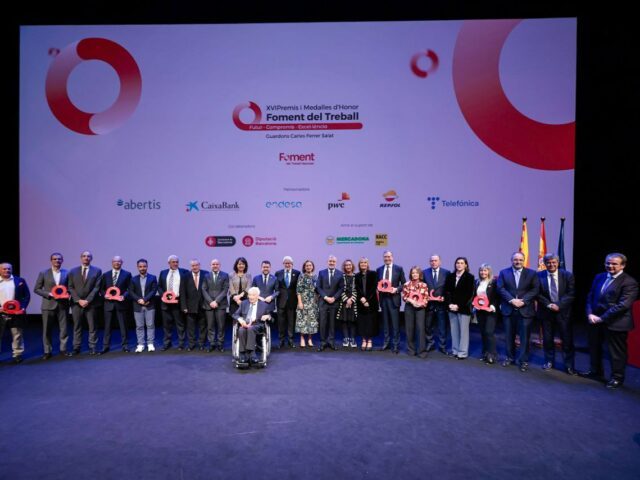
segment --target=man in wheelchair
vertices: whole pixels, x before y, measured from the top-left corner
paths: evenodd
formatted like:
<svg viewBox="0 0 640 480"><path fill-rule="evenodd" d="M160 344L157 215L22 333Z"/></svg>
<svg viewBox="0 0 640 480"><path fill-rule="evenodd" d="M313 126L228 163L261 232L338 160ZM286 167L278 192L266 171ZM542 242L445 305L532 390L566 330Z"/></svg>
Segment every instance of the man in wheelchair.
<svg viewBox="0 0 640 480"><path fill-rule="evenodd" d="M236 332L237 330L238 353L237 361L241 364L256 364L261 361L255 356L256 346L256 339L259 334L264 334L266 329L265 322L270 321L272 316L267 312L268 304L259 300L260 289L256 287L253 287L248 290L248 298L243 301L232 317L237 321Z"/></svg>

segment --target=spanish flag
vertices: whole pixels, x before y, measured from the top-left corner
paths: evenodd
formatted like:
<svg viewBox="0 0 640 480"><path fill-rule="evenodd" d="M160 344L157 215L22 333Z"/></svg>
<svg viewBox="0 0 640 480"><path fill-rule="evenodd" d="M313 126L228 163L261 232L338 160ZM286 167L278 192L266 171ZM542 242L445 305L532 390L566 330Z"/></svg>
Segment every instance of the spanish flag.
<svg viewBox="0 0 640 480"><path fill-rule="evenodd" d="M521 235L519 252L523 254L525 258L524 267L528 268L530 266L529 259L528 237L527 228L527 218L523 216L522 221L522 230Z"/></svg>
<svg viewBox="0 0 640 480"><path fill-rule="evenodd" d="M546 270L546 267L544 263L543 259L547 252L546 240L545 225L545 217L541 217L541 224L539 244L538 261L538 266L537 270L539 271Z"/></svg>

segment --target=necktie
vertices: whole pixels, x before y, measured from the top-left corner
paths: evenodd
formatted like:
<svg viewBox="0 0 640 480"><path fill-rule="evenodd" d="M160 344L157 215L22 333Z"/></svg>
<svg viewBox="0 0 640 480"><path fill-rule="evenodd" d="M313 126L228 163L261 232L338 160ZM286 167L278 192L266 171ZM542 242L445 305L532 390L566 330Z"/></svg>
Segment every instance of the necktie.
<svg viewBox="0 0 640 480"><path fill-rule="evenodd" d="M168 289L169 291L173 291L174 281L174 272L175 271L171 270L169 276L168 285Z"/></svg>
<svg viewBox="0 0 640 480"><path fill-rule="evenodd" d="M113 273L112 281L112 285L114 285L114 287L117 283L117 281L119 273L116 269Z"/></svg>
<svg viewBox="0 0 640 480"><path fill-rule="evenodd" d="M215 284L217 283L217 279L218 275L217 272L214 272L213 277L213 283Z"/></svg>
<svg viewBox="0 0 640 480"><path fill-rule="evenodd" d="M330 269L329 272L329 286L331 285L333 276L333 270Z"/></svg>
<svg viewBox="0 0 640 480"><path fill-rule="evenodd" d="M86 282L87 278L87 267L82 267L82 277L83 283Z"/></svg>
<svg viewBox="0 0 640 480"><path fill-rule="evenodd" d="M433 277L434 287L437 283L438 277L437 270L435 269L433 269Z"/></svg>
<svg viewBox="0 0 640 480"><path fill-rule="evenodd" d="M286 271L285 276L285 284L287 288L289 288L290 282L290 272L288 271Z"/></svg>
<svg viewBox="0 0 640 480"><path fill-rule="evenodd" d="M553 303L554 301L554 303L558 301L558 287L555 279L555 275L551 274L550 275L550 298Z"/></svg>
<svg viewBox="0 0 640 480"><path fill-rule="evenodd" d="M390 270L389 266L386 266L385 269L385 274L384 276L385 280L391 281L390 280Z"/></svg>
<svg viewBox="0 0 640 480"><path fill-rule="evenodd" d="M249 312L248 313L248 318L250 324L255 318L254 317L255 314L254 311L254 304L250 304Z"/></svg>
<svg viewBox="0 0 640 480"><path fill-rule="evenodd" d="M603 285L600 292L603 293L609 286L612 282L613 281L613 277L610 275L609 274Z"/></svg>
<svg viewBox="0 0 640 480"><path fill-rule="evenodd" d="M268 277L267 275L264 275L263 280L265 286L267 285L267 281Z"/></svg>
<svg viewBox="0 0 640 480"><path fill-rule="evenodd" d="M515 280L515 284L517 289L519 285L519 283L521 272L520 270L515 270L514 274Z"/></svg>

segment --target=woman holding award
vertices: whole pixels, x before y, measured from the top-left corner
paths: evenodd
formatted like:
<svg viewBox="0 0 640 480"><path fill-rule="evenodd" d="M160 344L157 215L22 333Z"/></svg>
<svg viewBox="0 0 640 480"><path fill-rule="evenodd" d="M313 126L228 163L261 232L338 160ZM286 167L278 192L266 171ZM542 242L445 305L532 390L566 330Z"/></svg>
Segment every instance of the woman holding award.
<svg viewBox="0 0 640 480"><path fill-rule="evenodd" d="M240 257L236 259L233 268L233 272L229 278L229 293L230 297L229 308L229 314L233 315L239 307L244 299L248 298L248 290L252 284L252 278L248 271L248 263L245 257Z"/></svg>
<svg viewBox="0 0 640 480"><path fill-rule="evenodd" d="M473 302L474 311L479 324L482 340L482 360L487 364L494 364L496 360L497 356L495 332L496 320L496 312L499 301L496 282L492 275L492 267L488 264L484 263L480 265L478 273L479 277L475 283L475 296Z"/></svg>
<svg viewBox="0 0 640 480"><path fill-rule="evenodd" d="M446 278L444 290L445 294L445 304L448 308L448 314L451 328L452 346L452 350L451 354L460 360L468 358L469 336L469 328L471 313L471 306L474 295L474 276L469 273L468 260L464 257L458 257L455 262L454 267L454 271L448 274Z"/></svg>
<svg viewBox="0 0 640 480"><path fill-rule="evenodd" d="M403 286L402 293L402 297L405 303L405 327L407 338L407 354L411 356L417 355L421 358L426 358L427 356L425 333L425 327L426 309L428 298L428 288L426 283L424 283L423 272L419 267L414 266L410 269L409 276L409 280ZM418 347L416 351L415 338L416 332L418 337Z"/></svg>

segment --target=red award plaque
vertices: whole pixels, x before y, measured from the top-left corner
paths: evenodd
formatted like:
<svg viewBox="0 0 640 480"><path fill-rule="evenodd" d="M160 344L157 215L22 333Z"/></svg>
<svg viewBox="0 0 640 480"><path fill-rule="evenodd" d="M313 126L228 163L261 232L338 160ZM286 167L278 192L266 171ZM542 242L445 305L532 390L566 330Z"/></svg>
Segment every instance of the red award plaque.
<svg viewBox="0 0 640 480"><path fill-rule="evenodd" d="M383 279L378 282L377 288L379 292L386 293L393 293L393 287L390 280Z"/></svg>
<svg viewBox="0 0 640 480"><path fill-rule="evenodd" d="M170 304L176 304L179 302L175 293L171 291L167 291L162 295L161 299L163 303Z"/></svg>
<svg viewBox="0 0 640 480"><path fill-rule="evenodd" d="M55 285L51 290L51 294L53 298L57 300L60 299L66 299L70 298L70 296L68 292L67 287L63 285Z"/></svg>
<svg viewBox="0 0 640 480"><path fill-rule="evenodd" d="M444 297L440 296L433 296L432 292L434 291L432 289L429 293L428 298L429 301L438 301L440 302L444 301Z"/></svg>
<svg viewBox="0 0 640 480"><path fill-rule="evenodd" d="M418 292L414 292L409 295L409 298L422 307L426 306L427 302L427 298L425 296Z"/></svg>
<svg viewBox="0 0 640 480"><path fill-rule="evenodd" d="M24 311L21 307L20 303L16 300L9 300L4 303L2 307L2 312L6 314L13 315L17 315L22 314L25 312Z"/></svg>
<svg viewBox="0 0 640 480"><path fill-rule="evenodd" d="M473 306L478 310L490 311L491 304L487 296L483 294L484 295L477 295L473 300Z"/></svg>
<svg viewBox="0 0 640 480"><path fill-rule="evenodd" d="M119 288L115 286L112 286L107 289L105 293L105 297L107 300L111 300L122 301L123 297L121 296L121 292Z"/></svg>

